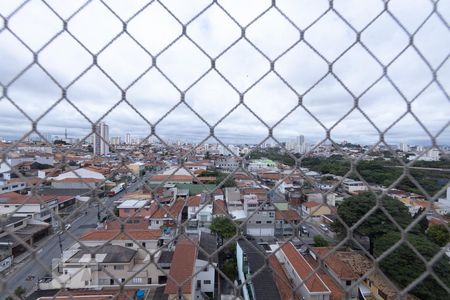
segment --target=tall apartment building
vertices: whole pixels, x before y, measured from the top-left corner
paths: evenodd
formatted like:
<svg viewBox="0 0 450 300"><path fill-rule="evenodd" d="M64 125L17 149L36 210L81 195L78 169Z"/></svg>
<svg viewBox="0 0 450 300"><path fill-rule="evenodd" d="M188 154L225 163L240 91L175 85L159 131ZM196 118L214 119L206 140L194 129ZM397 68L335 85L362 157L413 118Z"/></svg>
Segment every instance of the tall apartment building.
<svg viewBox="0 0 450 300"><path fill-rule="evenodd" d="M127 133L125 139L125 143L128 145L132 144L131 143L131 134L129 133Z"/></svg>
<svg viewBox="0 0 450 300"><path fill-rule="evenodd" d="M94 150L94 155L105 155L109 154L109 146L108 142L109 140L109 126L103 122L102 122L97 125L95 130L93 146Z"/></svg>

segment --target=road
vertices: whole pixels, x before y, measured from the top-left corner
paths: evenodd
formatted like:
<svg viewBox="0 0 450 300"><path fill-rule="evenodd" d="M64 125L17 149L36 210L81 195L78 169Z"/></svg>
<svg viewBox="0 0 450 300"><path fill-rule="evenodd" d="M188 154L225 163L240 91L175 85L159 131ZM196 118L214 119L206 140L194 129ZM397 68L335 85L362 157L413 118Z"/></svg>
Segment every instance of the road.
<svg viewBox="0 0 450 300"><path fill-rule="evenodd" d="M90 206L85 210L87 214L83 214L71 223L71 227L68 232L60 235L54 234L37 243L36 255L36 259L27 258L12 267L15 269L6 275L7 280L6 284L0 293L0 300L15 292L14 291L17 287L22 286L27 290L27 294L36 287L38 279L50 276L50 272L53 258L61 258L61 248L59 244L60 238L63 251L72 246L84 233L97 227L97 216L100 209L101 217L110 213L105 208L111 208L113 202L123 196L123 192L111 198L106 197L101 199L102 203L99 208ZM128 192L135 192L142 184L138 181L129 186L126 190ZM30 275L35 276L33 280L27 281L26 278ZM145 176L147 179L150 174Z"/></svg>

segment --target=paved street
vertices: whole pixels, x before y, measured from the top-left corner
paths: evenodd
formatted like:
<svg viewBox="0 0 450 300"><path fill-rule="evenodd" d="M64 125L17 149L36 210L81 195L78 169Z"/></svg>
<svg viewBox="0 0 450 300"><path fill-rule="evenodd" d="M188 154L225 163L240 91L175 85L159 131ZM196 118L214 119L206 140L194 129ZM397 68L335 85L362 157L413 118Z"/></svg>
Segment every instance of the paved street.
<svg viewBox="0 0 450 300"><path fill-rule="evenodd" d="M86 209L87 215L83 214L71 223L71 228L67 231L70 233L65 233L60 236L54 234L37 243L36 247L41 247L36 253L36 259L29 257L24 259L19 263L13 265L13 270L6 274L7 281L4 289L0 293L0 299L3 299L10 294L19 286L26 288L27 293L35 287L39 278L50 276L52 260L54 258L60 258L61 254L61 250L59 244L59 237L61 240L61 245L63 250L67 249L75 243L77 238L81 237L84 233L97 227L97 217L99 209L102 217L109 214L104 207L112 209L113 202L123 196L123 192L111 198L106 197L100 200L104 203L98 209L97 204ZM127 191L132 192L136 191L139 187L139 181L127 187ZM29 281L25 280L29 275L33 275L34 279Z"/></svg>

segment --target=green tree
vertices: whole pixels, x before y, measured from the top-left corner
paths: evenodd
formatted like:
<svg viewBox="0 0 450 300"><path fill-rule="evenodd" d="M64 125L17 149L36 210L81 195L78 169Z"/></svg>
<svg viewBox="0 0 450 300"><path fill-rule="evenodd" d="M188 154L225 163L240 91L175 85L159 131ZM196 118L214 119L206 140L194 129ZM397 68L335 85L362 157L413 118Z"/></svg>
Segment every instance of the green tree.
<svg viewBox="0 0 450 300"><path fill-rule="evenodd" d="M371 193L362 193L362 194L350 197L344 200L339 206L337 210L338 215L343 219L346 224L350 227L352 226L365 216L366 213L376 205L376 197ZM376 238L390 232L398 229L381 209L377 209L370 215L366 217L364 221L356 228L354 232L359 235L368 237L370 242L370 253L373 253L373 244ZM390 197L384 197L381 204L393 218L402 228L406 228L411 223L412 219L406 207L399 201ZM344 237L347 233L345 227L339 222L334 222L333 227L334 231Z"/></svg>
<svg viewBox="0 0 450 300"><path fill-rule="evenodd" d="M14 294L20 299L24 299L24 297L26 293L26 289L24 287L20 286L19 286L14 290Z"/></svg>
<svg viewBox="0 0 450 300"><path fill-rule="evenodd" d="M328 247L329 245L328 241L320 235L316 235L315 237L314 235L314 246L317 247Z"/></svg>
<svg viewBox="0 0 450 300"><path fill-rule="evenodd" d="M425 215L425 217L422 218L417 225L418 230L422 233L426 233L425 232L428 228L429 224L428 220ZM425 210L425 208L420 208L416 214L415 214L413 218L415 219L421 216L421 215Z"/></svg>
<svg viewBox="0 0 450 300"><path fill-rule="evenodd" d="M209 228L210 228L211 232L218 235L220 238L222 244L224 239L228 239L232 237L236 234L236 228L234 224L231 220L226 217L222 216L220 216L213 219Z"/></svg>
<svg viewBox="0 0 450 300"><path fill-rule="evenodd" d="M401 288L406 287L418 277L426 271L426 266L407 245L403 243L380 262L380 267L384 274ZM429 299L433 300L444 299L448 299L448 294L433 277L427 276L425 279L415 286L411 293L421 299ZM440 250L438 246L426 239L423 235L409 234L407 238L413 247L428 261ZM400 240L401 236L398 232L391 232L378 238L375 242L374 255L378 257ZM435 273L442 281L445 285L450 286L450 261L445 255L432 266Z"/></svg>
<svg viewBox="0 0 450 300"><path fill-rule="evenodd" d="M439 224L437 225L433 225L428 229L426 233L429 240L433 242L439 246L442 247L446 246L449 242L450 240L450 236L449 232L443 224Z"/></svg>

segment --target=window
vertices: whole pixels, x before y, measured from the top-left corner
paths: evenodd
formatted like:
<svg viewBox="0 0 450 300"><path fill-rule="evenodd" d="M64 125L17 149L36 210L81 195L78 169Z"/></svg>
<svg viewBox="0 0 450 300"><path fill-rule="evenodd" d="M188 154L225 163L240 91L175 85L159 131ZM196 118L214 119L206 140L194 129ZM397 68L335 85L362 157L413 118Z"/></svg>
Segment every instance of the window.
<svg viewBox="0 0 450 300"><path fill-rule="evenodd" d="M125 278L121 278L120 281L122 283L124 283L125 282Z"/></svg>
<svg viewBox="0 0 450 300"><path fill-rule="evenodd" d="M132 283L135 284L142 284L143 282L143 278L141 277L135 277L132 279Z"/></svg>
<svg viewBox="0 0 450 300"><path fill-rule="evenodd" d="M205 280L204 279L203 284L211 284L211 280Z"/></svg>
<svg viewBox="0 0 450 300"><path fill-rule="evenodd" d="M89 285L89 281L85 281L84 284L85 286Z"/></svg>
<svg viewBox="0 0 450 300"><path fill-rule="evenodd" d="M124 266L122 265L114 265L114 270L124 270Z"/></svg>
<svg viewBox="0 0 450 300"><path fill-rule="evenodd" d="M256 224L261 224L261 221L256 221Z"/></svg>
<svg viewBox="0 0 450 300"><path fill-rule="evenodd" d="M266 221L267 224L271 224L273 222L271 221Z"/></svg>
<svg viewBox="0 0 450 300"><path fill-rule="evenodd" d="M133 243L125 243L125 247L133 247Z"/></svg>
<svg viewBox="0 0 450 300"><path fill-rule="evenodd" d="M351 281L349 280L346 281L346 286L350 286L351 285Z"/></svg>
<svg viewBox="0 0 450 300"><path fill-rule="evenodd" d="M110 279L110 285L114 285L115 282L114 279Z"/></svg>
<svg viewBox="0 0 450 300"><path fill-rule="evenodd" d="M146 243L144 242L142 242L142 246L145 248L146 247Z"/></svg>
<svg viewBox="0 0 450 300"><path fill-rule="evenodd" d="M147 278L147 284L152 284L152 278Z"/></svg>

